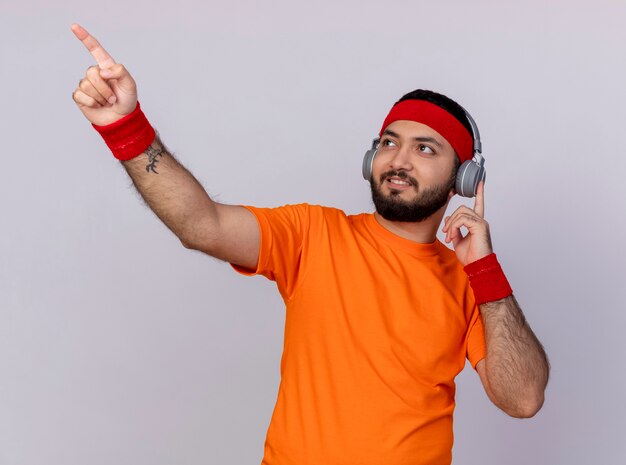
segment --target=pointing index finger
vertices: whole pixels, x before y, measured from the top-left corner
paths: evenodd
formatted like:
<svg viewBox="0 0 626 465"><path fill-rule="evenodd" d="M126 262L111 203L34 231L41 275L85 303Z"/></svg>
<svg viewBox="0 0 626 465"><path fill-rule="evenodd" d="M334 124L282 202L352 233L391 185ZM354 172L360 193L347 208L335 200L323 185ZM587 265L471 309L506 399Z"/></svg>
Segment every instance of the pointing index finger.
<svg viewBox="0 0 626 465"><path fill-rule="evenodd" d="M477 187L477 193L476 191L474 210L479 217L484 218L484 181L480 181Z"/></svg>
<svg viewBox="0 0 626 465"><path fill-rule="evenodd" d="M101 69L107 69L116 63L115 61L93 36L92 36L81 26L77 24L73 24L71 28L76 37L84 44L94 58Z"/></svg>

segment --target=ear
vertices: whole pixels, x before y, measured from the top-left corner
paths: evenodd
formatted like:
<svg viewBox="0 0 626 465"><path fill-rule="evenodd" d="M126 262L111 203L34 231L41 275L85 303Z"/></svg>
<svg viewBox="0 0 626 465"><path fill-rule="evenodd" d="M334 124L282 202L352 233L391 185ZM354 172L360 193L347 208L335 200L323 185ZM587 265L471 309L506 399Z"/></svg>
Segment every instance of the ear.
<svg viewBox="0 0 626 465"><path fill-rule="evenodd" d="M449 192L448 195L448 202L456 193L456 191L454 187L452 187Z"/></svg>

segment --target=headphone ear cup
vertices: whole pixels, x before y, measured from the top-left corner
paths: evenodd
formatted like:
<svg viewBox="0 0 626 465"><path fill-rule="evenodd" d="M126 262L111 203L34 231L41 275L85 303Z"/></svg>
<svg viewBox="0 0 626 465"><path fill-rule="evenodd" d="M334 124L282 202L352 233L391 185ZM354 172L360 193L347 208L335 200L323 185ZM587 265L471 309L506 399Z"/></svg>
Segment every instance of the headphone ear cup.
<svg viewBox="0 0 626 465"><path fill-rule="evenodd" d="M457 172L455 189L458 194L464 197L475 197L477 188L479 182L486 179L486 173L484 167L479 166L474 160L468 160L462 163L462 164Z"/></svg>
<svg viewBox="0 0 626 465"><path fill-rule="evenodd" d="M366 181L370 181L372 174L372 168L373 160L377 152L377 148L372 148L366 152L363 160L362 171L363 176Z"/></svg>

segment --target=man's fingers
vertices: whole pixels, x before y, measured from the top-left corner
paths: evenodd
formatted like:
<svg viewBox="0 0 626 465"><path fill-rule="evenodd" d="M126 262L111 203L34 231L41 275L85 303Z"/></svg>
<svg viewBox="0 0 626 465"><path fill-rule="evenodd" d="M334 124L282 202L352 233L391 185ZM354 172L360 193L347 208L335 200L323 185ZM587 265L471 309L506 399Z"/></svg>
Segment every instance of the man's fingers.
<svg viewBox="0 0 626 465"><path fill-rule="evenodd" d="M447 216L444 220L444 225L442 229L443 232L447 232L446 231L449 226L450 222L454 220L459 215L465 212L466 213L474 213L474 211L468 207L464 205L460 205L450 216Z"/></svg>
<svg viewBox="0 0 626 465"><path fill-rule="evenodd" d="M480 181L477 187L477 192L475 198L475 203L474 210L479 217L484 218L484 181Z"/></svg>
<svg viewBox="0 0 626 465"><path fill-rule="evenodd" d="M110 67L106 69L101 69L99 75L106 79L122 79L128 76L129 74L125 67L121 64L115 64Z"/></svg>
<svg viewBox="0 0 626 465"><path fill-rule="evenodd" d="M113 81L114 83L112 87L118 99L121 99L125 96L133 96L136 101L136 83L126 68L121 64L114 64L111 68L100 71L100 75L108 82Z"/></svg>
<svg viewBox="0 0 626 465"><path fill-rule="evenodd" d="M85 94L91 97L97 101L101 105L106 105L108 100L104 97L102 95L87 78L80 80L78 88L80 90Z"/></svg>
<svg viewBox="0 0 626 465"><path fill-rule="evenodd" d="M96 39L92 36L81 26L77 24L73 24L71 28L76 37L84 44L94 58L101 69L105 69L110 67L115 64L115 60L111 56L100 44Z"/></svg>
<svg viewBox="0 0 626 465"><path fill-rule="evenodd" d="M474 226L476 219L468 214L462 213L451 220L448 225L446 237L446 240L448 243L451 239L453 242L458 238L463 238L461 231L461 227L465 226L471 233Z"/></svg>
<svg viewBox="0 0 626 465"><path fill-rule="evenodd" d="M454 248L457 249L458 245L464 237L460 232L458 236L456 236L452 237L452 243Z"/></svg>
<svg viewBox="0 0 626 465"><path fill-rule="evenodd" d="M111 104L115 103L116 97L113 91L109 85L101 76L101 71L98 67L94 66L88 69L86 76L89 81L93 86L98 93L102 96L104 100Z"/></svg>
<svg viewBox="0 0 626 465"><path fill-rule="evenodd" d="M79 89L76 89L72 95L73 100L80 106L83 106L93 108L100 108L101 106L96 100L83 92Z"/></svg>
<svg viewBox="0 0 626 465"><path fill-rule="evenodd" d="M471 234L478 233L484 227L487 231L489 226L488 223L481 218L477 217L474 212L468 209L470 212L461 212L457 213L451 217L445 227L446 237L446 242L453 240L458 237L463 237L461 233L461 227L466 227Z"/></svg>

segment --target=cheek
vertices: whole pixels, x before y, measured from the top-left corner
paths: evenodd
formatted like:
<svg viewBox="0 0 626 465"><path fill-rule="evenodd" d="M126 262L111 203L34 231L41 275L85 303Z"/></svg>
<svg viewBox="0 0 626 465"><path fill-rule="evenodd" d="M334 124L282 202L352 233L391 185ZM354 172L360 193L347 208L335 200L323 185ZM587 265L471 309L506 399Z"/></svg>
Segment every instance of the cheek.
<svg viewBox="0 0 626 465"><path fill-rule="evenodd" d="M455 164L446 162L447 163L442 163L432 164L428 166L424 166L422 171L423 175L428 177L428 179L431 179L433 183L441 184L445 183L449 180L452 175L456 176L456 170L453 174L454 165Z"/></svg>
<svg viewBox="0 0 626 465"><path fill-rule="evenodd" d="M448 168L441 166L436 166L433 165L429 166L425 166L422 171L424 174L424 176L428 176L428 179L431 179L439 181L443 181L444 179L448 179L448 175L450 174L450 170Z"/></svg>
<svg viewBox="0 0 626 465"><path fill-rule="evenodd" d="M373 160L372 167L372 171L381 173L387 171L391 169L390 165L393 163L393 160L396 155L394 150L391 149L387 149L377 153Z"/></svg>
<svg viewBox="0 0 626 465"><path fill-rule="evenodd" d="M374 157L372 164L372 172L374 179L378 180L380 175L385 171L385 167L388 166L388 162L386 162L384 155L378 154Z"/></svg>

